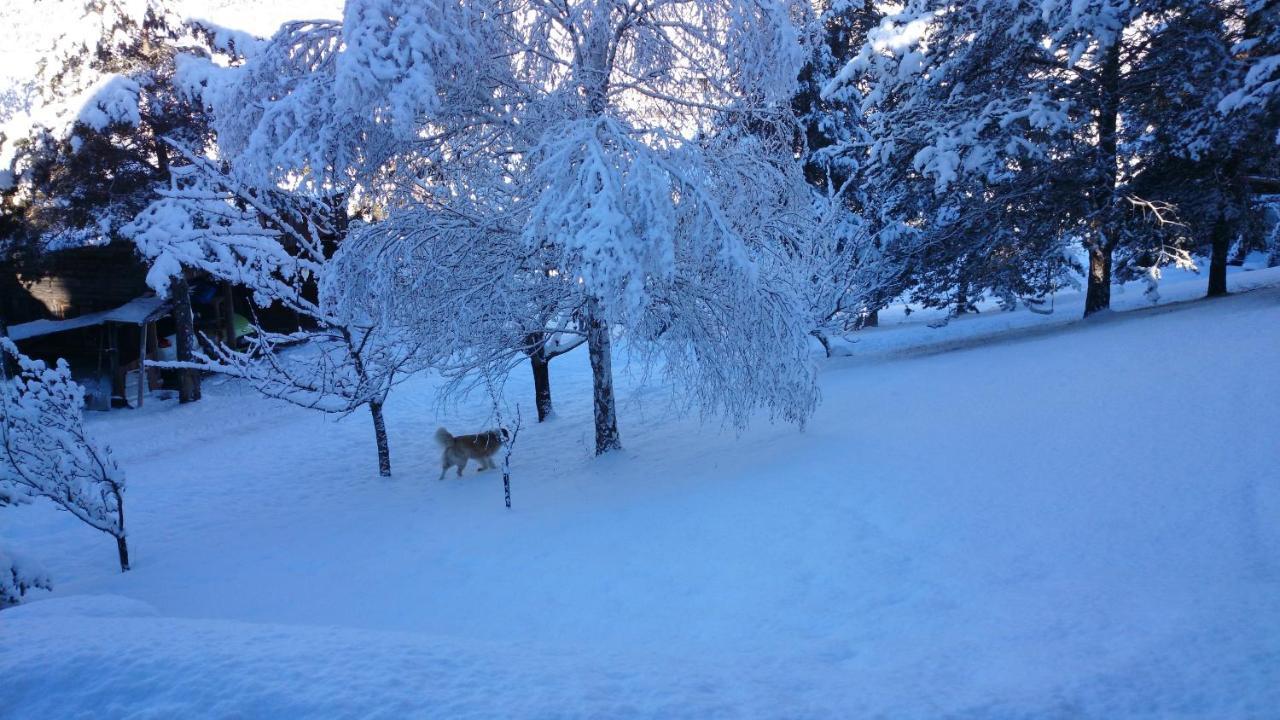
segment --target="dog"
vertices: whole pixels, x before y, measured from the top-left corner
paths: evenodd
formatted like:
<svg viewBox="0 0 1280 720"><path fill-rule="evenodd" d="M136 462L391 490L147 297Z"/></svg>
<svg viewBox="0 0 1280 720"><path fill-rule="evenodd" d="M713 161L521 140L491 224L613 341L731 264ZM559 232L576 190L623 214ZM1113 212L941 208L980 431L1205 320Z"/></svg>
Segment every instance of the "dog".
<svg viewBox="0 0 1280 720"><path fill-rule="evenodd" d="M441 426L435 433L435 439L443 446L441 474L437 480L443 480L448 469L456 465L458 478L462 476L465 467L469 460L476 459L480 464L478 472L497 467L491 459L510 437L507 429L503 428L475 434L454 436Z"/></svg>

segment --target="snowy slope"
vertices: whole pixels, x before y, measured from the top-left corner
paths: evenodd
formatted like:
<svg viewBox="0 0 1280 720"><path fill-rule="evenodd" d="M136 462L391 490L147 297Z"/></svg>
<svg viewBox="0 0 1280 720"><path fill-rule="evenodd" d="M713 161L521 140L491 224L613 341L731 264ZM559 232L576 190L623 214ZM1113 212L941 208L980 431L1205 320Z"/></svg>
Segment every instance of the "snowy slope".
<svg viewBox="0 0 1280 720"><path fill-rule="evenodd" d="M129 512L135 571L115 574L112 544L44 506L6 510L0 533L42 561L56 582L55 595L0 614L0 718L100 717L657 717L1274 718L1280 705L1280 408L1280 290L1276 270L1234 275L1261 289L1224 299L1139 311L944 353L928 353L928 337L957 340L917 324L875 330L822 374L823 403L807 431L761 423L739 437L670 414L663 387L632 380L620 418L626 452L592 460L585 356L569 355L552 363L559 418L523 431L513 461L515 507L506 511L495 473L439 483L433 428L476 429L488 421L483 397L442 410L433 406L429 379L413 380L388 405L395 477L379 480L366 416L330 419L269 403L230 383L210 383L202 403L93 417L92 428L112 443L130 475ZM985 316L968 322L970 343L1016 316ZM507 391L530 413L527 379L521 374Z"/></svg>

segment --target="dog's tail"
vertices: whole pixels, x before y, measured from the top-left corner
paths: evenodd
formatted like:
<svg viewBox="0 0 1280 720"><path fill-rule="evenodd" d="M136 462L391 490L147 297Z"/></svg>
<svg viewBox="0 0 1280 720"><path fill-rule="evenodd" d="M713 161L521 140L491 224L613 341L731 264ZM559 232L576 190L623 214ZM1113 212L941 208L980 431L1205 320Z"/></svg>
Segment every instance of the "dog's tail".
<svg viewBox="0 0 1280 720"><path fill-rule="evenodd" d="M438 443L445 445L451 444L454 438L444 427L439 427L435 433L435 437Z"/></svg>

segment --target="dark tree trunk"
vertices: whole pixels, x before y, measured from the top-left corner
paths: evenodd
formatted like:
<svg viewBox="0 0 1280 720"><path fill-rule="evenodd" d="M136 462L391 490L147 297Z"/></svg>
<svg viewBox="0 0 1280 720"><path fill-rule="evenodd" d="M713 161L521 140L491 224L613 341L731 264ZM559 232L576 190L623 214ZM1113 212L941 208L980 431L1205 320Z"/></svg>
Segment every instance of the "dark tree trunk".
<svg viewBox="0 0 1280 720"><path fill-rule="evenodd" d="M116 539L119 563L122 572L126 572L130 570L130 565L129 554L126 539L118 536Z"/></svg>
<svg viewBox="0 0 1280 720"><path fill-rule="evenodd" d="M830 358L831 356L831 349L829 341L821 331L814 330L811 331L811 335L816 338L823 348L824 350L825 357Z"/></svg>
<svg viewBox="0 0 1280 720"><path fill-rule="evenodd" d="M586 316L586 331L590 363L592 367L596 456L614 450L622 449L617 425L615 401L612 382L611 359L611 346L607 321L601 316L597 301L593 297L587 301Z"/></svg>
<svg viewBox="0 0 1280 720"><path fill-rule="evenodd" d="M0 371L3 371L3 375L6 379L16 374L17 369L13 360L7 352L0 352ZM4 316L0 314L0 338L7 338L9 334L6 320Z"/></svg>
<svg viewBox="0 0 1280 720"><path fill-rule="evenodd" d="M380 475L384 477L391 477L389 446L382 410L382 404L377 402L370 402L369 407L372 417L376 440Z"/></svg>
<svg viewBox="0 0 1280 720"><path fill-rule="evenodd" d="M958 285L952 313L953 316L958 317L970 311L970 303L968 295L968 284L963 282Z"/></svg>
<svg viewBox="0 0 1280 720"><path fill-rule="evenodd" d="M549 362L544 349L540 344L529 354L534 384L536 409L538 422L544 422L551 416L553 412L550 380L549 373Z"/></svg>
<svg viewBox="0 0 1280 720"><path fill-rule="evenodd" d="M1089 267L1084 317L1088 317L1097 312L1109 309L1110 305L1112 254L1110 247L1092 246L1089 250Z"/></svg>
<svg viewBox="0 0 1280 720"><path fill-rule="evenodd" d="M175 323L176 345L176 357L179 362L192 362L194 358L195 335L188 283L184 276L178 275L171 279L171 294L174 305L173 314ZM185 368L178 371L179 383L179 402L183 404L198 401L201 397L201 392L199 371Z"/></svg>
<svg viewBox="0 0 1280 720"><path fill-rule="evenodd" d="M223 319L225 340L227 346L234 349L237 343L236 330L234 315L234 292L233 285L229 282L223 284L223 303L225 310Z"/></svg>
<svg viewBox="0 0 1280 720"><path fill-rule="evenodd" d="M118 519L118 528L119 534L115 535L117 546L119 564L122 572L126 572L130 570L130 564L129 555L125 533L125 514L122 487L112 484L112 490L116 504Z"/></svg>
<svg viewBox="0 0 1280 720"><path fill-rule="evenodd" d="M1227 296L1227 272L1230 228L1225 219L1220 217L1216 222L1213 229L1207 297Z"/></svg>
<svg viewBox="0 0 1280 720"><path fill-rule="evenodd" d="M878 327L878 309L872 311L865 315L861 327Z"/></svg>
<svg viewBox="0 0 1280 720"><path fill-rule="evenodd" d="M1089 266L1084 317L1110 308L1111 281L1113 252L1119 240L1119 229L1117 225L1116 188L1119 177L1118 166L1118 137L1120 102L1120 78L1121 68L1120 43L1116 41L1109 50L1100 70L1099 86L1097 165L1095 169L1096 185L1092 188L1099 214L1098 236L1089 246Z"/></svg>

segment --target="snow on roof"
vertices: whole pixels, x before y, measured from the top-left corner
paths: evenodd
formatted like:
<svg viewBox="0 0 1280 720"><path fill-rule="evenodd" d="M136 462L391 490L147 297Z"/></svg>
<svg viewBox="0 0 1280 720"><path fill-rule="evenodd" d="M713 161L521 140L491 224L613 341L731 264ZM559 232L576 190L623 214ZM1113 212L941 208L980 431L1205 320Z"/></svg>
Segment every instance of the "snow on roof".
<svg viewBox="0 0 1280 720"><path fill-rule="evenodd" d="M98 325L109 322L139 325L152 321L169 312L170 305L166 299L154 296L142 296L114 309L88 314L65 320L52 320L42 319L9 327L9 335L15 342L42 336Z"/></svg>
<svg viewBox="0 0 1280 720"><path fill-rule="evenodd" d="M107 311L105 321L134 324L140 324L151 321L169 312L171 306L167 299L155 296L144 296L135 299L113 310Z"/></svg>

